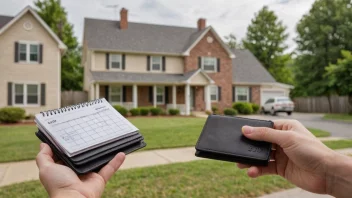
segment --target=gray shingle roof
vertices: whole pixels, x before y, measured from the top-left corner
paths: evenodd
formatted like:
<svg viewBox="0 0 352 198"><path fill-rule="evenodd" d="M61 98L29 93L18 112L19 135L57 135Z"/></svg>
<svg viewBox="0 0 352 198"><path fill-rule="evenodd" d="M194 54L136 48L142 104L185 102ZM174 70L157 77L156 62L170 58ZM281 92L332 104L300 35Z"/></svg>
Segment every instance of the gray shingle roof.
<svg viewBox="0 0 352 198"><path fill-rule="evenodd" d="M237 57L232 60L233 70L233 82L236 83L275 83L276 81L272 76L262 65L256 58L249 50L241 50L237 49L233 50L232 48L232 51L235 55Z"/></svg>
<svg viewBox="0 0 352 198"><path fill-rule="evenodd" d="M119 21L85 18L84 31L84 37L87 42L88 48L106 50L110 50L130 52L147 52L152 53L175 54L181 54L190 46L190 42L194 42L205 29L199 32L197 28L181 27L140 23L128 22L128 29L121 30L119 27Z"/></svg>
<svg viewBox="0 0 352 198"><path fill-rule="evenodd" d="M0 15L0 28L1 28L7 24L7 23L13 19L13 17L8 16Z"/></svg>
<svg viewBox="0 0 352 198"><path fill-rule="evenodd" d="M135 82L152 83L176 83L183 82L189 79L197 70L196 70L183 74L175 74L153 73L133 73L127 72L99 71L91 71L91 74L94 81L99 82L116 82L131 83Z"/></svg>

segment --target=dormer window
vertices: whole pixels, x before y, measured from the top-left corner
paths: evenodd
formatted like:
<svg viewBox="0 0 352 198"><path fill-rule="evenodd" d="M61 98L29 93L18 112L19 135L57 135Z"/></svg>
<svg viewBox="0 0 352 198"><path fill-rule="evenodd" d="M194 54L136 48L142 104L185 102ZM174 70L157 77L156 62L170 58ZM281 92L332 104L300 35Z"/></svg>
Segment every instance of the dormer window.
<svg viewBox="0 0 352 198"><path fill-rule="evenodd" d="M162 57L160 56L151 56L151 63L152 67L151 70L154 71L161 71L162 69Z"/></svg>

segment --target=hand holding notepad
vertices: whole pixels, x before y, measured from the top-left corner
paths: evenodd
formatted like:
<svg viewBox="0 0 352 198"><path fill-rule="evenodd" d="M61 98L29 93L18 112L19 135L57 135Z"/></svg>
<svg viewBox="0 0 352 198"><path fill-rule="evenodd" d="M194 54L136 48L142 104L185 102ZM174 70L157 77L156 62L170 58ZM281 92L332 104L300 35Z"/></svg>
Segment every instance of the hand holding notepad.
<svg viewBox="0 0 352 198"><path fill-rule="evenodd" d="M74 170L77 174L82 174L99 169L107 163L119 152L123 152L127 154L146 146L144 139L136 127L120 114L104 99L98 99L98 100L40 113L36 115L35 121L39 130L36 134L41 141L49 144L53 151L63 162Z"/></svg>

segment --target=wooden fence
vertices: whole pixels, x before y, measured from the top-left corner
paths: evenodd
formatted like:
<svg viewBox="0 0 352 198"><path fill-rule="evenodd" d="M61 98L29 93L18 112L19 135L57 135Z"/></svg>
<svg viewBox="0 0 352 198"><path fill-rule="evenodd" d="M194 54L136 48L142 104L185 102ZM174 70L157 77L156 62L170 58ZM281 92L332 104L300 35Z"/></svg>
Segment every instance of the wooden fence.
<svg viewBox="0 0 352 198"><path fill-rule="evenodd" d="M76 104L78 103L85 102L88 100L88 96L87 92L81 91L64 91L62 92L61 93L61 107L63 107Z"/></svg>
<svg viewBox="0 0 352 198"><path fill-rule="evenodd" d="M295 111L300 112L319 113L348 113L352 111L352 109L349 104L348 101L348 97L346 96L330 96L331 108L331 112L330 112L329 101L327 96L323 97L308 97L296 98L294 99L295 105Z"/></svg>

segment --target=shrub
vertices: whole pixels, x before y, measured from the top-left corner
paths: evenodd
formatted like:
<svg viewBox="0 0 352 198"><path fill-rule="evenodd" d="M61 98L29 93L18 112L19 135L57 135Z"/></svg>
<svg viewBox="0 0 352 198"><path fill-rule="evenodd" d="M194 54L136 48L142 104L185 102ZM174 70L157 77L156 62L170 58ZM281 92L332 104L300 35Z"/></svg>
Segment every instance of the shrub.
<svg viewBox="0 0 352 198"><path fill-rule="evenodd" d="M160 115L162 111L162 109L158 107L154 108L154 107L150 109L151 114L154 116Z"/></svg>
<svg viewBox="0 0 352 198"><path fill-rule="evenodd" d="M177 109L169 109L169 114L172 115L179 115L180 113L181 112Z"/></svg>
<svg viewBox="0 0 352 198"><path fill-rule="evenodd" d="M252 103L252 105L253 113L257 113L259 111L260 107L258 104Z"/></svg>
<svg viewBox="0 0 352 198"><path fill-rule="evenodd" d="M132 108L134 109L130 109L130 112L132 116L136 116L140 115L140 109L138 108Z"/></svg>
<svg viewBox="0 0 352 198"><path fill-rule="evenodd" d="M234 116L237 115L237 111L236 110L231 108L228 108L224 110L224 115L230 116Z"/></svg>
<svg viewBox="0 0 352 198"><path fill-rule="evenodd" d="M217 114L218 110L218 108L216 107L212 107L212 112L215 114Z"/></svg>
<svg viewBox="0 0 352 198"><path fill-rule="evenodd" d="M7 123L16 123L25 118L25 110L21 108L15 107L6 107L1 109L0 110L0 122Z"/></svg>
<svg viewBox="0 0 352 198"><path fill-rule="evenodd" d="M207 110L204 112L208 115L212 115L212 112L208 110Z"/></svg>
<svg viewBox="0 0 352 198"><path fill-rule="evenodd" d="M147 116L149 114L150 110L149 108L140 108L140 114L143 116Z"/></svg>
<svg viewBox="0 0 352 198"><path fill-rule="evenodd" d="M24 119L27 120L34 120L35 118L36 117L32 114L28 114L30 115L26 115Z"/></svg>
<svg viewBox="0 0 352 198"><path fill-rule="evenodd" d="M166 111L161 109L160 115L164 115L163 116L167 115L167 112Z"/></svg>
<svg viewBox="0 0 352 198"><path fill-rule="evenodd" d="M239 112L237 113L248 115L253 113L253 109L251 103L245 102L236 102L235 104L234 102L233 108L237 110Z"/></svg>
<svg viewBox="0 0 352 198"><path fill-rule="evenodd" d="M121 106L117 105L116 105L114 106L113 106L121 115L125 117L126 115L127 117L128 112L129 111L125 108Z"/></svg>

